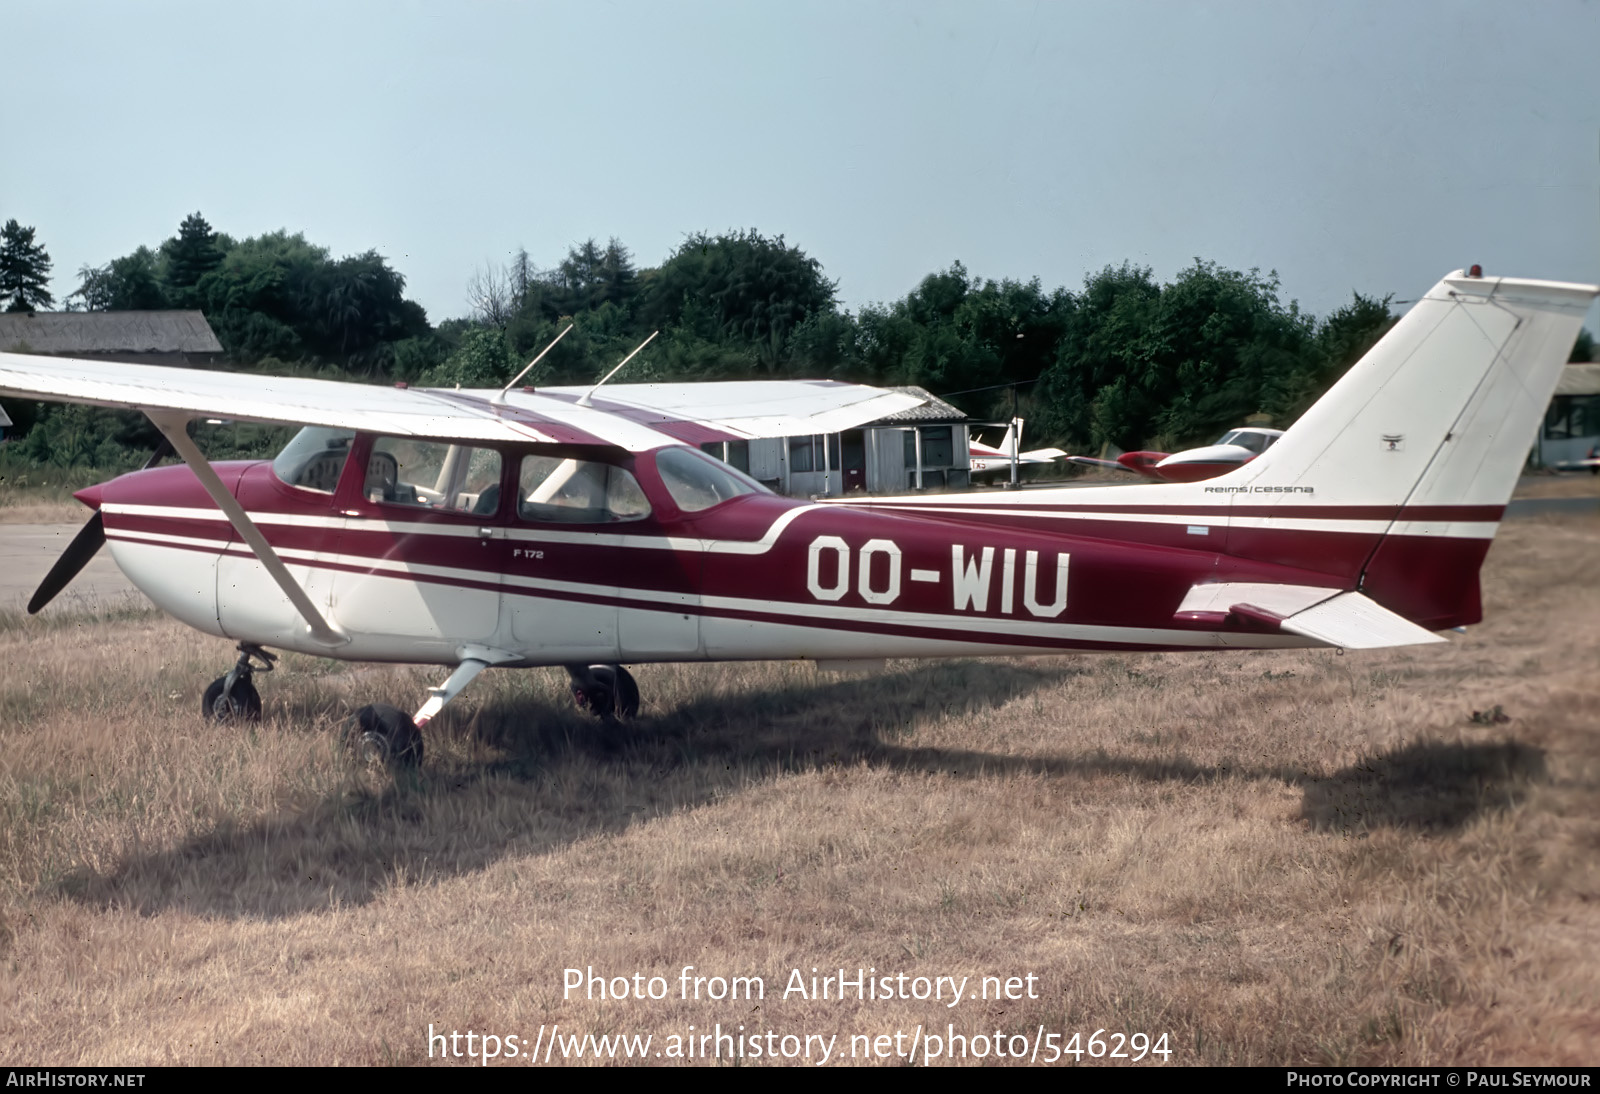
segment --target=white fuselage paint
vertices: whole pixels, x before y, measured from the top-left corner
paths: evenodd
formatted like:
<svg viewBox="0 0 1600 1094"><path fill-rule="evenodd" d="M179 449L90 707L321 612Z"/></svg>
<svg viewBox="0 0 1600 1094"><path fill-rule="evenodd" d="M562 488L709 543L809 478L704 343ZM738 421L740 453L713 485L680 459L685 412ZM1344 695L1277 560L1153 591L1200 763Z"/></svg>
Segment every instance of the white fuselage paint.
<svg viewBox="0 0 1600 1094"><path fill-rule="evenodd" d="M821 535L810 544L810 602L672 594L655 590L569 581L517 570L499 573L346 554L337 550L278 549L289 570L352 641L330 655L353 660L455 664L468 644L507 650L522 665L584 663L799 658L931 657L1039 653L1038 640L1199 648L1282 648L1317 644L1298 636L1054 623L1068 606L1070 555L955 545L949 572L903 569L903 552L892 539L873 539L854 552L841 538ZM118 565L157 605L197 629L220 636L323 656L331 652L312 639L304 623L245 545L208 538L116 529L114 522L107 536ZM764 555L805 507L785 512L758 541L718 541L677 537L510 530L512 549L532 558L541 552L533 543L592 543L601 535L611 546L703 554ZM893 608L906 582L949 576L954 611L981 611L994 602L1008 618L912 612ZM223 521L217 511L107 503L106 513ZM257 523L326 528L337 545L344 518L251 513ZM394 521L386 530L476 540L471 528ZM859 593L866 606L839 604L847 592ZM991 640L968 640L978 630Z"/></svg>

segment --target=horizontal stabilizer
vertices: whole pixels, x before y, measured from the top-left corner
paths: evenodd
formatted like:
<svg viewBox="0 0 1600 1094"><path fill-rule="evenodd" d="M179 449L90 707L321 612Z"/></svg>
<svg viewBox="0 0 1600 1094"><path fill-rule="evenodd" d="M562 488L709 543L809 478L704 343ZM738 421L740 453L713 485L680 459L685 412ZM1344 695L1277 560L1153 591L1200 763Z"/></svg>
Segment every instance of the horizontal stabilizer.
<svg viewBox="0 0 1600 1094"><path fill-rule="evenodd" d="M1333 597L1341 591L1336 588L1270 583L1246 582L1220 582L1192 586L1178 610L1178 614L1228 612L1235 604L1246 603L1282 617L1287 617Z"/></svg>
<svg viewBox="0 0 1600 1094"><path fill-rule="evenodd" d="M1281 629L1346 649L1365 649L1442 642L1446 639L1415 624L1357 592L1345 592L1297 613L1281 621Z"/></svg>

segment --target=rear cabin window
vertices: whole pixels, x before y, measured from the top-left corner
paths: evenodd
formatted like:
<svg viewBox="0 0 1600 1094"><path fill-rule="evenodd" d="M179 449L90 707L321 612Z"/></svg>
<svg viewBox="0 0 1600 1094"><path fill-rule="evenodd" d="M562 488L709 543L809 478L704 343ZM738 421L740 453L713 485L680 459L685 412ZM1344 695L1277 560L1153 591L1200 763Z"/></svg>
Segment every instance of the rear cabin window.
<svg viewBox="0 0 1600 1094"><path fill-rule="evenodd" d="M626 469L599 462L559 456L532 455L524 457L519 471L518 518L527 522L578 524L607 523L642 520L651 514L651 507L636 479Z"/></svg>
<svg viewBox="0 0 1600 1094"><path fill-rule="evenodd" d="M501 456L493 449L414 440L410 438L382 437L376 439L367 462L364 495L371 502L491 516L498 510Z"/></svg>
<svg viewBox="0 0 1600 1094"><path fill-rule="evenodd" d="M305 427L294 436L273 461L272 468L277 478L289 485L330 494L335 491L355 438L355 431L323 427Z"/></svg>

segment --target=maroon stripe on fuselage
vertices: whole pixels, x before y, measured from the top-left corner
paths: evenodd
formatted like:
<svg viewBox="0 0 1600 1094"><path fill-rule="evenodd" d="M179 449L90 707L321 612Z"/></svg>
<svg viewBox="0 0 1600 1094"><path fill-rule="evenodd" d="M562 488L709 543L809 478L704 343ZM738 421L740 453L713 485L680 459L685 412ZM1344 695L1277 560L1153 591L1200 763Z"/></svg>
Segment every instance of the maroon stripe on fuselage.
<svg viewBox="0 0 1600 1094"><path fill-rule="evenodd" d="M991 514L996 521L1018 515L1013 513L994 513L995 509L1025 509L1039 514L1110 513L1132 516L1231 517L1350 520L1393 520L1443 522L1499 522L1506 507L1490 505L1451 506L1311 505L1286 501L1278 504L1223 504L1177 505L1036 503L1019 500L1012 506L964 506L958 501L936 506L913 505L897 506L891 501L851 503L839 507L870 509L898 513L924 512L930 517L985 519Z"/></svg>

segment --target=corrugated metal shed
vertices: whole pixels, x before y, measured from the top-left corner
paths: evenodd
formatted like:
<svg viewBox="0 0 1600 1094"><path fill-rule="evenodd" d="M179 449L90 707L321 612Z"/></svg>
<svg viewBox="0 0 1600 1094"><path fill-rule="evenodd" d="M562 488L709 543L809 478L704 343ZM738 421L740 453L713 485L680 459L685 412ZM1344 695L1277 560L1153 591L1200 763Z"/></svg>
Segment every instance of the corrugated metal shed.
<svg viewBox="0 0 1600 1094"><path fill-rule="evenodd" d="M219 354L224 351L201 311L151 311L36 313L0 313L0 351L66 356L95 356L119 354Z"/></svg>

